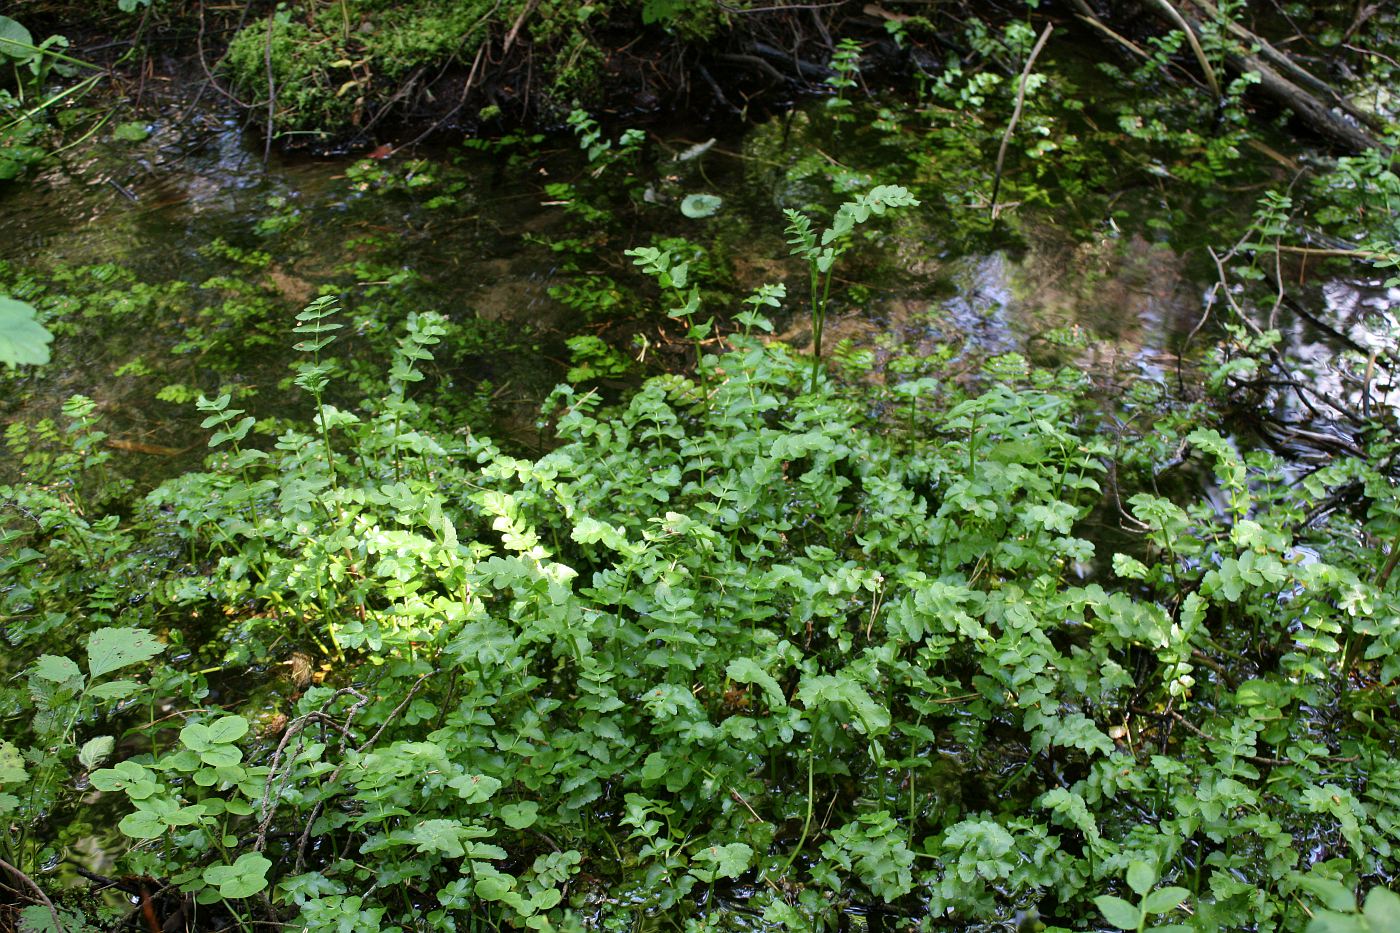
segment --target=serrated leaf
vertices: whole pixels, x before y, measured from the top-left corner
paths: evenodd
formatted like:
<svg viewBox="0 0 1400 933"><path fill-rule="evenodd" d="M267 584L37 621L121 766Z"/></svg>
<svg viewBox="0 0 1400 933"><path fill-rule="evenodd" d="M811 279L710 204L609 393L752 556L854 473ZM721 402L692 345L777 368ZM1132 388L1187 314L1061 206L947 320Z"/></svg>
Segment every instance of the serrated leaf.
<svg viewBox="0 0 1400 933"><path fill-rule="evenodd" d="M418 852L431 853L438 853L450 858L460 858L466 854L462 844L462 824L458 820L440 819L422 821L414 828L408 839L416 844Z"/></svg>
<svg viewBox="0 0 1400 933"><path fill-rule="evenodd" d="M695 854L696 861L708 862L714 866L710 869L703 869L692 872L703 881L711 882L718 878L736 878L747 870L753 855L753 849L745 843L729 843L731 844L705 847Z"/></svg>
<svg viewBox="0 0 1400 933"><path fill-rule="evenodd" d="M87 741L80 750L78 758L80 763L86 768L90 769L95 767L110 756L115 744L115 739L111 736L98 736Z"/></svg>
<svg viewBox="0 0 1400 933"><path fill-rule="evenodd" d="M141 685L134 681L126 680L116 680L97 685L88 691L89 696L99 699L108 700L123 699L137 692Z"/></svg>
<svg viewBox="0 0 1400 933"><path fill-rule="evenodd" d="M51 655L42 655L33 666L33 673L41 679L61 684L75 679L82 680L83 676L81 670L75 662L66 657Z"/></svg>
<svg viewBox="0 0 1400 933"><path fill-rule="evenodd" d="M0 297L0 363L11 367L21 365L44 365L50 361L50 344L53 339L53 334L38 321L35 309L30 304L6 297ZM0 40L3 36L5 17L0 17Z"/></svg>
<svg viewBox="0 0 1400 933"><path fill-rule="evenodd" d="M116 670L151 659L164 650L164 645L146 630L131 628L103 628L92 633L88 640L88 664L90 676L95 679Z"/></svg>
<svg viewBox="0 0 1400 933"><path fill-rule="evenodd" d="M7 741L0 741L0 786L12 786L27 783L28 777L22 755L18 747Z"/></svg>
<svg viewBox="0 0 1400 933"><path fill-rule="evenodd" d="M738 683L755 684L761 688L769 707L776 710L787 707L780 685L756 660L746 657L739 657L730 662L726 669L726 677Z"/></svg>
<svg viewBox="0 0 1400 933"><path fill-rule="evenodd" d="M1123 899L1112 895L1103 895L1094 898L1094 902L1109 923L1122 930L1137 930L1142 915L1137 907Z"/></svg>

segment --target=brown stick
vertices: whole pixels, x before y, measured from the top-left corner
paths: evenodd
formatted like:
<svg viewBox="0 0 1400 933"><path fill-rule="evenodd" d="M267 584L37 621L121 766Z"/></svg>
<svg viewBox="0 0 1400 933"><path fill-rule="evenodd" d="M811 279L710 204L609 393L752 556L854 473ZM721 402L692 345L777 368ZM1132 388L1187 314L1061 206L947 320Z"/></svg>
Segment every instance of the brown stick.
<svg viewBox="0 0 1400 933"><path fill-rule="evenodd" d="M1256 55L1232 56L1228 59L1232 67L1242 72L1255 72L1260 76L1259 89L1298 116L1301 121L1318 134L1353 151L1360 152L1379 147L1379 142L1363 129L1334 114L1325 103L1286 79Z"/></svg>
<svg viewBox="0 0 1400 933"><path fill-rule="evenodd" d="M53 903L45 893L28 875L4 860L0 858L0 868L22 881L34 892L38 900L49 910L54 927L57 933L65 933L59 914Z"/></svg>
<svg viewBox="0 0 1400 933"><path fill-rule="evenodd" d="M1214 69L1200 44L1195 27L1167 0L1155 0L1157 5L1167 17L1171 19L1184 34L1201 68L1204 77L1216 101L1221 100L1221 90Z"/></svg>
<svg viewBox="0 0 1400 933"><path fill-rule="evenodd" d="M1053 23L1047 22L1045 27L1029 55L1018 82L1018 91L1012 116L1000 144L995 169L994 183L990 201L990 212L994 222L997 216L997 203L1007 149L1012 136L1022 113L1027 83L1032 68L1037 57L1044 47L1053 30Z"/></svg>
<svg viewBox="0 0 1400 933"><path fill-rule="evenodd" d="M1222 17L1220 12L1211 0L1187 0L1211 18L1224 24L1227 31L1250 47L1257 48L1260 56L1285 73L1295 82L1328 99L1331 103L1374 132L1383 131L1383 123L1373 114L1367 113L1354 106L1348 99L1329 84L1316 76L1266 40L1227 17Z"/></svg>
<svg viewBox="0 0 1400 933"><path fill-rule="evenodd" d="M1332 111L1330 105L1282 75L1259 55L1252 53L1234 53L1227 56L1226 63L1237 73L1253 72L1259 76L1259 90L1296 116L1315 133L1351 151L1360 152L1379 147L1379 142L1365 130ZM1154 6L1163 16L1177 27L1183 29L1203 70L1210 65L1197 38L1200 26L1182 13L1170 0L1154 0ZM1219 99L1219 91L1212 70L1206 75ZM1329 96L1337 96L1333 90Z"/></svg>

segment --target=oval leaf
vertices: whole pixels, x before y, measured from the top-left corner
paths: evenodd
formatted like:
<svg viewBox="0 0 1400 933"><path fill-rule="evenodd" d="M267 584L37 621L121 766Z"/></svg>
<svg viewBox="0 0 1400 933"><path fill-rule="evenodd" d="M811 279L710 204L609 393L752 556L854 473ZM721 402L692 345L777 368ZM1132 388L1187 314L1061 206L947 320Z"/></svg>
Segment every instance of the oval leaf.
<svg viewBox="0 0 1400 933"><path fill-rule="evenodd" d="M1109 924L1122 930L1137 930L1141 919L1141 914L1138 908L1125 900L1116 896L1105 895L1094 898L1094 902L1098 907Z"/></svg>
<svg viewBox="0 0 1400 933"><path fill-rule="evenodd" d="M8 59L18 62L28 61L39 54L29 30L18 22L6 16L0 16L0 60Z"/></svg>
<svg viewBox="0 0 1400 933"><path fill-rule="evenodd" d="M1165 887L1152 892L1144 899L1143 906L1148 914L1162 914L1172 911L1190 896L1190 892L1186 888L1176 887Z"/></svg>
<svg viewBox="0 0 1400 933"><path fill-rule="evenodd" d="M243 737L249 731L249 723L243 716L231 715L219 718L208 726L208 741L221 744L234 742Z"/></svg>
<svg viewBox="0 0 1400 933"><path fill-rule="evenodd" d="M79 761L86 768L91 769L106 759L112 752L115 743L114 736L98 736L86 742L82 747L79 753Z"/></svg>

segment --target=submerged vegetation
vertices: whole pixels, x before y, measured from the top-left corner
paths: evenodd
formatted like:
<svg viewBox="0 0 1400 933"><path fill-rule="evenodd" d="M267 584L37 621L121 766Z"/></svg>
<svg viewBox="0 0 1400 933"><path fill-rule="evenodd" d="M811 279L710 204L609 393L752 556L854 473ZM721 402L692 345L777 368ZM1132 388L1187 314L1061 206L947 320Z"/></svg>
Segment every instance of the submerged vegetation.
<svg viewBox="0 0 1400 933"><path fill-rule="evenodd" d="M1302 162L1259 126L1240 3L1163 37L1116 34L1090 4L1073 4L1083 24L1131 46L1100 84L1030 16L966 18L937 69L913 52L954 25L895 3L865 8L881 38L829 37L821 102L753 129L735 151L712 139L668 149L657 136L560 104L568 134L471 139L467 156L356 161L335 184L399 212L400 231L353 214L349 195L327 215L279 191L245 227L208 237L191 281L115 256L0 263L0 356L8 461L0 469L0 884L13 893L0 921L25 930L565 930L1116 929L1389 930L1400 921L1400 715L1400 514L1392 385L1398 336L1384 306L1340 320L1331 293L1400 290L1400 188L1387 100L1361 126L1381 144ZM339 136L448 60L530 41L556 56L534 80L587 97L575 68L606 64L598 38L629 16L693 49L724 41L746 8L700 3L344 3L277 7L233 30L223 67L240 94L268 81L269 131ZM1075 252L1152 240L1148 263L1194 247L1210 284L1158 355L1094 372L1088 362L1128 321L1043 327L1011 353L931 314L919 334L849 324L886 291L936 292L946 251L1022 247L1052 215ZM408 257L494 207L472 186L486 164L532 181L553 216L512 243L540 258L562 332L451 305ZM182 409L181 448L147 447L172 465L157 478L125 469L104 391ZM562 376L527 431L503 418L488 376L494 357L554 353ZM918 61L909 100L870 99L862 83L882 42ZM1394 13L1379 11L1334 35L1315 23L1299 33L1317 44L1393 40ZM31 78L38 51L14 55L31 101L64 93ZM339 218L356 231L336 254L310 232ZM1210 98L1171 83L1185 72L1213 88ZM1384 54L1358 82L1390 75Z"/></svg>

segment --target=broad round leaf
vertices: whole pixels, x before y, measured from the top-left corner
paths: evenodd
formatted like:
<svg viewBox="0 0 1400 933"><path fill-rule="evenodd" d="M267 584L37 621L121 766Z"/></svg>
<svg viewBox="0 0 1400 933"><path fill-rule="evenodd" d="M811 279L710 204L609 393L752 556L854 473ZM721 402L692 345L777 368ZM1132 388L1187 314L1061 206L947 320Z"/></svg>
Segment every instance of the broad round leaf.
<svg viewBox="0 0 1400 933"><path fill-rule="evenodd" d="M203 873L203 878L206 883L217 887L221 896L230 899L244 898L257 893L267 886L266 874L272 863L260 854L254 853L245 853L232 865L217 865L206 868Z"/></svg>
<svg viewBox="0 0 1400 933"><path fill-rule="evenodd" d="M37 321L35 309L29 304L7 297L0 297L0 363L10 366L25 365L44 365L51 359L49 346L54 336ZM0 33L4 24L0 23Z"/></svg>
<svg viewBox="0 0 1400 933"><path fill-rule="evenodd" d="M157 814L148 810L136 810L123 818L119 823L119 828L126 836L136 839L152 839L161 837L167 829L167 823Z"/></svg>
<svg viewBox="0 0 1400 933"><path fill-rule="evenodd" d="M704 194L693 194L685 196L680 207L682 214L689 218L696 219L709 217L717 213L722 205L722 198L714 195Z"/></svg>
<svg viewBox="0 0 1400 933"><path fill-rule="evenodd" d="M223 716L209 725L208 737L210 741L217 743L231 743L243 737L249 731L249 724L245 718L235 715Z"/></svg>
<svg viewBox="0 0 1400 933"><path fill-rule="evenodd" d="M522 829L527 828L535 823L538 817L539 804L532 801L507 805L501 808L500 815L503 822L512 829Z"/></svg>

